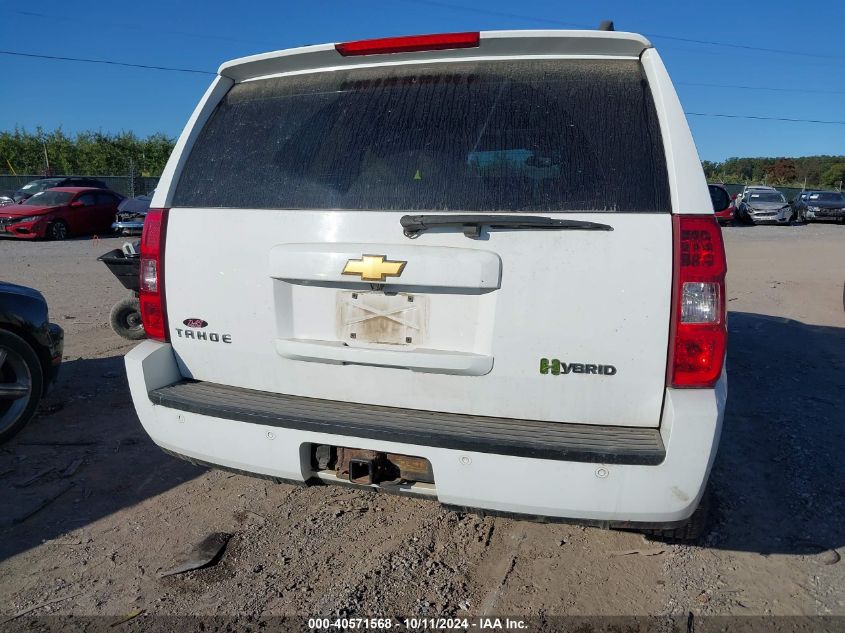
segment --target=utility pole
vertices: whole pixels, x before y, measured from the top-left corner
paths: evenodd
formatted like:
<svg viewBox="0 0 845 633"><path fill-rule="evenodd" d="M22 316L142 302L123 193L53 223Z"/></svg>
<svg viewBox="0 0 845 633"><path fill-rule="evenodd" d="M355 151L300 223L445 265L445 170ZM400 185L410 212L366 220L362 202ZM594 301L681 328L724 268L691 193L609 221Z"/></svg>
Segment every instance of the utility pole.
<svg viewBox="0 0 845 633"><path fill-rule="evenodd" d="M42 137L41 141L42 143L43 150L46 166L46 171L45 176L52 176L51 172L46 144Z"/></svg>

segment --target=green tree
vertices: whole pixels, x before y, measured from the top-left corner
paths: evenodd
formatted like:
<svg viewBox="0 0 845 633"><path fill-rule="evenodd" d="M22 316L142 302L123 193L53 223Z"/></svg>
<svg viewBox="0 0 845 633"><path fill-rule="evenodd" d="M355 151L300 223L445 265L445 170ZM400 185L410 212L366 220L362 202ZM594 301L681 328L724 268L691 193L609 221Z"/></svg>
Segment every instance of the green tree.
<svg viewBox="0 0 845 633"><path fill-rule="evenodd" d="M840 163L836 163L830 166L821 176L821 184L830 187L839 187L844 179L845 181L845 162Z"/></svg>
<svg viewBox="0 0 845 633"><path fill-rule="evenodd" d="M20 174L46 175L48 169L45 151L49 162L49 170L51 174L75 175L126 176L132 163L136 174L147 176L160 176L174 145L174 139L162 134L154 134L142 140L130 131L111 134L90 131L77 133L74 137L67 135L60 128L48 133L37 127L33 134L17 127L14 131L0 132L0 173L13 172Z"/></svg>

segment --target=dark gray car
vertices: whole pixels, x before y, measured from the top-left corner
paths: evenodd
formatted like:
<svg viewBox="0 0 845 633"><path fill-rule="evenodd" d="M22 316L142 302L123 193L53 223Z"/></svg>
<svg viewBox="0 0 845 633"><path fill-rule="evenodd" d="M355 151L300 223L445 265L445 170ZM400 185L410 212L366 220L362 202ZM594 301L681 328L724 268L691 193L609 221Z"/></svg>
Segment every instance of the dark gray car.
<svg viewBox="0 0 845 633"><path fill-rule="evenodd" d="M73 176L63 176L59 177L45 178L31 181L13 193L14 201L19 204L36 194L51 188L58 187L85 187L103 189L108 189L108 186L102 181L92 178Z"/></svg>
<svg viewBox="0 0 845 633"><path fill-rule="evenodd" d="M806 191L798 194L791 204L796 217L806 220L831 219L845 222L845 195L836 191Z"/></svg>

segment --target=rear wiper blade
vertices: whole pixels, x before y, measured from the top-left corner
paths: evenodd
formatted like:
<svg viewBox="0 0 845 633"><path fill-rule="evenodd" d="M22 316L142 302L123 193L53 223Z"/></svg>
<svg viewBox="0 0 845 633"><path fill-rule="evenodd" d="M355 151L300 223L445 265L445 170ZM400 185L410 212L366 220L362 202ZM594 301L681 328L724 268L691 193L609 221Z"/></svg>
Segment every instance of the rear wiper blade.
<svg viewBox="0 0 845 633"><path fill-rule="evenodd" d="M405 236L412 238L416 237L422 232L430 228L449 227L458 227L462 228L464 235L471 238L476 238L480 236L482 225L493 229L516 230L571 230L612 231L613 227L609 225L586 221L551 218L540 216L500 215L463 215L449 214L447 215L403 215L400 220Z"/></svg>

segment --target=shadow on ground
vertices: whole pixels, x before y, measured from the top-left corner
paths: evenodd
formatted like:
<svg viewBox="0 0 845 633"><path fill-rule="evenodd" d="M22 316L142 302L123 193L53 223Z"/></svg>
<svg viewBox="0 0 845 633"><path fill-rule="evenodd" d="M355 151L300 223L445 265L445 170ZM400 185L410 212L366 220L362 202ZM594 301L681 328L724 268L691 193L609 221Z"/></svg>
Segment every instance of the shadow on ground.
<svg viewBox="0 0 845 633"><path fill-rule="evenodd" d="M733 311L729 315L730 336L728 358L729 394L720 448L711 481L719 503L719 522L707 543L713 547L762 553L812 554L845 545L845 425L845 328L814 326L787 319Z"/></svg>
<svg viewBox="0 0 845 633"><path fill-rule="evenodd" d="M44 401L39 414L16 438L0 447L0 561L41 543L159 494L201 474L204 470L166 455L151 442L138 421L130 398L121 356L101 359L83 359L65 362L55 389Z"/></svg>
<svg viewBox="0 0 845 633"><path fill-rule="evenodd" d="M733 312L729 315L729 395L721 445L712 478L719 505L718 521L706 544L713 548L763 553L811 554L845 545L845 380L845 328L815 326L763 315ZM163 454L149 439L138 422L128 392L121 356L66 362L57 388L45 402L40 415L16 438L0 449L0 560L162 493L200 475L204 470Z"/></svg>

